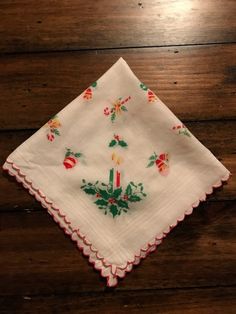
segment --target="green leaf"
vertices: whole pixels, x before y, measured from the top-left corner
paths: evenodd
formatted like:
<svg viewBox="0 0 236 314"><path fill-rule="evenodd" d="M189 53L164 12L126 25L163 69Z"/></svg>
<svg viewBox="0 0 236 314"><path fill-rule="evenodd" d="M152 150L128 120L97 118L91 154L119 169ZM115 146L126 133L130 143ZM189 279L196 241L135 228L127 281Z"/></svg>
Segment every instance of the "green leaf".
<svg viewBox="0 0 236 314"><path fill-rule="evenodd" d="M117 144L116 140L112 140L109 144L109 147L112 147L116 145Z"/></svg>
<svg viewBox="0 0 236 314"><path fill-rule="evenodd" d="M110 211L113 216L113 219L117 214L118 216L118 210L117 206L112 204L111 206L110 204Z"/></svg>
<svg viewBox="0 0 236 314"><path fill-rule="evenodd" d="M94 188L90 187L87 187L82 190L86 191L84 192L91 195L95 195L96 194L96 190Z"/></svg>
<svg viewBox="0 0 236 314"><path fill-rule="evenodd" d="M150 167L154 165L155 161L150 161L150 163L146 166L149 167Z"/></svg>
<svg viewBox="0 0 236 314"><path fill-rule="evenodd" d="M108 204L108 202L103 199L99 199L94 202L96 205L103 206L107 206Z"/></svg>
<svg viewBox="0 0 236 314"><path fill-rule="evenodd" d="M142 83L141 82L140 87L145 91L147 91L149 89Z"/></svg>
<svg viewBox="0 0 236 314"><path fill-rule="evenodd" d="M80 153L75 153L74 156L77 157L81 157L83 155Z"/></svg>
<svg viewBox="0 0 236 314"><path fill-rule="evenodd" d="M128 110L125 106L121 106L121 110L124 111L128 111Z"/></svg>
<svg viewBox="0 0 236 314"><path fill-rule="evenodd" d="M117 204L119 207L129 209L128 203L126 201L122 200L119 200L118 199Z"/></svg>
<svg viewBox="0 0 236 314"><path fill-rule="evenodd" d="M99 193L102 197L103 199L108 200L110 198L110 194L105 190L99 189Z"/></svg>
<svg viewBox="0 0 236 314"><path fill-rule="evenodd" d="M132 195L129 197L129 201L132 202L137 202L141 200L141 198L137 195Z"/></svg>
<svg viewBox="0 0 236 314"><path fill-rule="evenodd" d="M119 189L115 189L113 192L113 197L116 199L119 197L122 192L122 188L117 188Z"/></svg>
<svg viewBox="0 0 236 314"><path fill-rule="evenodd" d="M121 140L117 143L122 147L127 147L128 146L126 142L122 140Z"/></svg>
<svg viewBox="0 0 236 314"><path fill-rule="evenodd" d="M130 195L132 193L132 189L130 184L128 184L128 186L126 188L125 193L126 195Z"/></svg>
<svg viewBox="0 0 236 314"><path fill-rule="evenodd" d="M65 155L65 157L67 157L71 155L71 152L69 151L67 151Z"/></svg>
<svg viewBox="0 0 236 314"><path fill-rule="evenodd" d="M60 135L60 133L57 129L53 128L51 129L51 133L53 133L57 135Z"/></svg>
<svg viewBox="0 0 236 314"><path fill-rule="evenodd" d="M153 155L148 159L151 160L155 160L157 158L155 157L157 156Z"/></svg>
<svg viewBox="0 0 236 314"><path fill-rule="evenodd" d="M111 116L111 120L113 123L116 117L116 115L114 111Z"/></svg>
<svg viewBox="0 0 236 314"><path fill-rule="evenodd" d="M97 86L97 82L93 82L91 85L92 87L96 87Z"/></svg>

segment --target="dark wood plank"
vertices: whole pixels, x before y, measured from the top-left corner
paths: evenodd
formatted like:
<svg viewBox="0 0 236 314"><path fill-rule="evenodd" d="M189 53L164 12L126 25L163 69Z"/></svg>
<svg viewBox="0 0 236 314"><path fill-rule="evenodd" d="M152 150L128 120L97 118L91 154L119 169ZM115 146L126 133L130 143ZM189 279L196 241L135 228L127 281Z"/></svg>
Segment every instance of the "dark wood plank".
<svg viewBox="0 0 236 314"><path fill-rule="evenodd" d="M235 87L236 77L235 73L236 63L236 52L235 45L215 45L213 46L205 46L161 48L116 50L66 53L57 53L4 56L0 59L0 92L1 102L0 129L10 129L33 128L39 127L48 120L49 116L55 114L76 97L89 85L106 71L122 55L139 78L155 92L178 117L184 121L197 120L232 119L236 118L236 96Z"/></svg>
<svg viewBox="0 0 236 314"><path fill-rule="evenodd" d="M225 1L215 0L188 0L184 1L170 0L154 1L156 0L141 1L142 5L137 1L115 0L111 1L107 0L94 1L90 0L52 1L43 0L39 2L30 0L20 0L16 1L2 0L0 10L1 19L0 40L0 48L1 52L56 50L100 48L145 46L210 43L235 41L235 0L228 0L226 5Z"/></svg>
<svg viewBox="0 0 236 314"><path fill-rule="evenodd" d="M0 298L0 304L2 309L1 313L19 313L52 313L52 309L60 309L59 312L70 314L74 313L89 314L95 313L114 314L128 313L133 314L141 313L146 314L199 314L218 314L222 313L233 314L236 312L236 287L217 287L219 288L191 289L177 289L150 291L129 291L125 292L117 291L85 294L43 296L5 297Z"/></svg>
<svg viewBox="0 0 236 314"><path fill-rule="evenodd" d="M234 121L227 121L223 122L217 121L219 122L199 122L201 123L194 122L186 123L189 128L198 139L217 156L226 167L230 170L232 174L236 173L236 160L235 155L236 139L234 135ZM33 209L31 210L41 209L40 204L22 188L20 184L16 183L14 178L10 177L5 171L0 176L0 210L12 210ZM8 155L25 140L35 132L31 130L32 131L0 132L0 163L3 164ZM235 174L230 179L230 181L222 187L217 189L213 195L209 196L209 200L234 200L236 195L236 181Z"/></svg>
<svg viewBox="0 0 236 314"><path fill-rule="evenodd" d="M121 281L116 290L174 288L236 285L236 247L235 238L236 234L235 225L236 221L235 208L235 202L227 202L220 202L204 203L173 230L159 247L157 252L152 254ZM0 245L1 249L0 270L1 283L0 288L0 295L24 295L70 293L104 290L104 281L77 249L67 236L56 225L46 212L34 212L30 213L20 212L15 213L4 213L0 214L1 225Z"/></svg>

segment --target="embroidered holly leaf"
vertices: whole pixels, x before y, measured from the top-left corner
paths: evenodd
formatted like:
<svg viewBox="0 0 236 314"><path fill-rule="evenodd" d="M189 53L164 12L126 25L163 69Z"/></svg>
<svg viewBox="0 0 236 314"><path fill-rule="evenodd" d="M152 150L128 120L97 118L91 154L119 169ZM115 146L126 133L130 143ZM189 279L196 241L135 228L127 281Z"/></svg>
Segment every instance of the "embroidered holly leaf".
<svg viewBox="0 0 236 314"><path fill-rule="evenodd" d="M121 110L124 111L128 111L128 110L125 106L121 106Z"/></svg>
<svg viewBox="0 0 236 314"><path fill-rule="evenodd" d="M58 129L54 129L54 133L59 136L60 136L60 133Z"/></svg>
<svg viewBox="0 0 236 314"><path fill-rule="evenodd" d="M119 200L118 199L117 204L119 207L129 209L128 202L127 202L123 200Z"/></svg>
<svg viewBox="0 0 236 314"><path fill-rule="evenodd" d="M148 167L150 167L154 165L155 161L153 159L152 162L151 160L147 166Z"/></svg>
<svg viewBox="0 0 236 314"><path fill-rule="evenodd" d="M96 190L92 187L87 187L83 189L85 193L92 195L95 195L96 194Z"/></svg>
<svg viewBox="0 0 236 314"><path fill-rule="evenodd" d="M92 87L96 87L97 86L97 82L93 82L91 85Z"/></svg>
<svg viewBox="0 0 236 314"><path fill-rule="evenodd" d="M122 147L127 147L128 146L126 142L122 140L121 140L117 143Z"/></svg>
<svg viewBox="0 0 236 314"><path fill-rule="evenodd" d="M94 202L96 205L103 206L107 206L108 204L108 202L103 199L99 199Z"/></svg>
<svg viewBox="0 0 236 314"><path fill-rule="evenodd" d="M116 115L114 111L111 116L111 120L113 123L116 117Z"/></svg>
<svg viewBox="0 0 236 314"><path fill-rule="evenodd" d="M189 137L191 137L190 133L185 129L184 134Z"/></svg>
<svg viewBox="0 0 236 314"><path fill-rule="evenodd" d="M117 206L112 204L111 206L110 204L110 211L114 218L117 214L118 216L118 210Z"/></svg>
<svg viewBox="0 0 236 314"><path fill-rule="evenodd" d="M116 145L117 144L116 140L112 140L109 144L109 147L112 147Z"/></svg>
<svg viewBox="0 0 236 314"><path fill-rule="evenodd" d="M99 193L103 199L108 200L110 198L110 194L105 190L99 189Z"/></svg>
<svg viewBox="0 0 236 314"><path fill-rule="evenodd" d="M149 160L155 160L156 158L155 154L154 156L153 154L150 158L149 156Z"/></svg>
<svg viewBox="0 0 236 314"><path fill-rule="evenodd" d="M137 195L130 195L129 200L131 202L137 202L141 200L141 198Z"/></svg>
<svg viewBox="0 0 236 314"><path fill-rule="evenodd" d="M126 195L130 195L132 193L132 189L130 184L128 184L128 186L126 188L125 193Z"/></svg>
<svg viewBox="0 0 236 314"><path fill-rule="evenodd" d="M75 153L74 156L77 157L81 157L83 155L80 153Z"/></svg>
<svg viewBox="0 0 236 314"><path fill-rule="evenodd" d="M147 91L149 89L142 83L141 82L140 87L145 91Z"/></svg>
<svg viewBox="0 0 236 314"><path fill-rule="evenodd" d="M113 193L113 197L116 199L119 197L122 192L122 188L118 188L114 190Z"/></svg>

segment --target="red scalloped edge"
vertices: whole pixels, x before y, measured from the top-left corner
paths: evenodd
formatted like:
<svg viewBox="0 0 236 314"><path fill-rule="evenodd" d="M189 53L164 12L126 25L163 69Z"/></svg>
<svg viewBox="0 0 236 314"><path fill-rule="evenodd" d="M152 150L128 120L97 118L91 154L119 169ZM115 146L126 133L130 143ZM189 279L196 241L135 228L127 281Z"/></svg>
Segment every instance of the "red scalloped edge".
<svg viewBox="0 0 236 314"><path fill-rule="evenodd" d="M93 265L95 269L100 271L101 276L107 279L107 286L112 287L116 286L118 283L117 277L124 278L126 274L131 271L134 265L138 265L142 259L146 258L149 254L157 249L157 246L161 244L163 240L172 229L188 215L192 213L194 208L198 207L199 203L206 200L207 195L212 194L214 188L220 187L223 183L227 181L232 174L230 172L220 179L205 192L204 195L191 205L189 209L184 212L176 221L175 223L167 227L162 233L158 234L142 248L140 250L138 254L134 256L133 260L127 262L123 268L109 263L101 256L99 254L98 250L92 246L91 242L77 229L72 228L71 223L67 218L66 215L49 200L44 193L33 185L32 181L27 178L22 172L18 166L8 158L3 166L3 170L6 170L10 175L15 177L17 181L21 183L35 199L41 203L42 207L46 208L48 212L64 231L67 235L71 236L71 240L76 242L78 247L87 258L88 256L89 262ZM58 219L59 217L63 222L63 223Z"/></svg>

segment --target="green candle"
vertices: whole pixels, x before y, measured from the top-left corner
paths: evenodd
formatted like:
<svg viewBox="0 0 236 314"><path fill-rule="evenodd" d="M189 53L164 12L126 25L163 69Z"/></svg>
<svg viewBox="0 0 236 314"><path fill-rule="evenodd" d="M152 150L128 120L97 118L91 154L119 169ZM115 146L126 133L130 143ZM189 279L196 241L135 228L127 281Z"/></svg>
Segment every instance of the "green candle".
<svg viewBox="0 0 236 314"><path fill-rule="evenodd" d="M112 169L114 168L110 169L109 182L109 183L111 186L112 188L113 186L114 173L114 169Z"/></svg>

